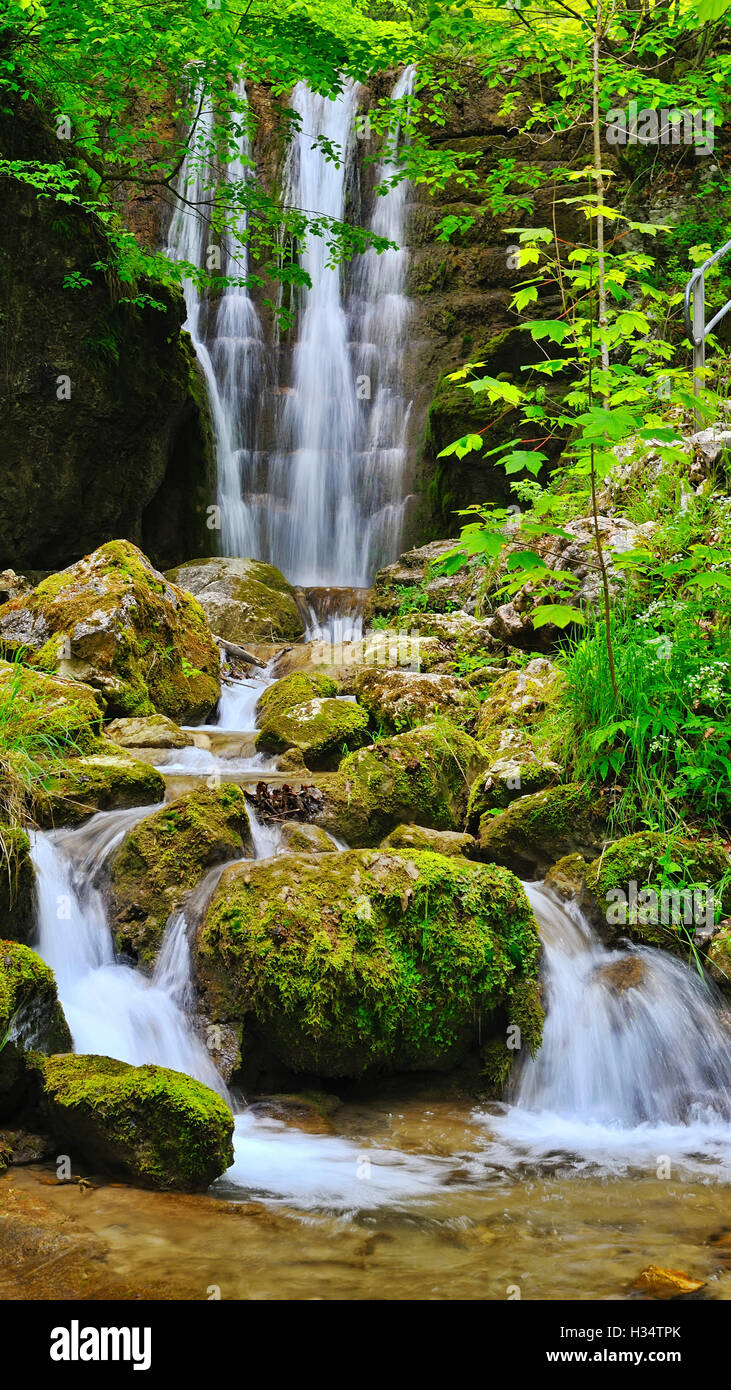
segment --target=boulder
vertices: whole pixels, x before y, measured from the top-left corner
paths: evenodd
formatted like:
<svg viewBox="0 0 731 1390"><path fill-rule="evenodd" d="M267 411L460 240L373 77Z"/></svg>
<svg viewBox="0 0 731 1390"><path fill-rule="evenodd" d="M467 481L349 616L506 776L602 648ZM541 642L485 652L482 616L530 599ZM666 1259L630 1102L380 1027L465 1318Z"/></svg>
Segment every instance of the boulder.
<svg viewBox="0 0 731 1390"><path fill-rule="evenodd" d="M497 1032L515 1008L525 1017L525 995L533 1001L533 1024L524 1037L527 1046L538 1046L542 1016L536 993L539 946L537 927L520 884L509 872L423 851L352 850L328 856L290 855L226 868L209 905L195 946L195 968L206 1014L223 1022L243 1023L245 1071L277 1064L292 1073L309 1073L319 1077L359 1077L371 1072L446 1069L462 1061L492 1025Z"/></svg>
<svg viewBox="0 0 731 1390"><path fill-rule="evenodd" d="M354 679L353 690L360 705L367 711L371 726L389 732L397 732L432 720L438 715L444 715L472 732L479 707L476 694L459 681L450 675L408 672L393 668L382 669L367 668L358 672Z"/></svg>
<svg viewBox="0 0 731 1390"><path fill-rule="evenodd" d="M53 763L36 798L35 813L39 824L46 828L58 825L77 823L99 810L121 809L163 801L165 790L164 779L156 768L132 756L119 746L102 739L91 753Z"/></svg>
<svg viewBox="0 0 731 1390"><path fill-rule="evenodd" d="M543 877L550 866L565 855L579 852L591 859L601 848L606 831L606 816L600 800L591 801L582 786L567 784L520 797L499 813L482 815L479 826L479 858L490 863L503 864L521 877Z"/></svg>
<svg viewBox="0 0 731 1390"><path fill-rule="evenodd" d="M213 632L227 641L238 644L295 641L304 635L305 625L292 587L276 567L251 559L217 557L190 561L167 572L167 578L196 597L207 617Z"/></svg>
<svg viewBox="0 0 731 1390"><path fill-rule="evenodd" d="M531 743L518 731L506 730L502 735L498 752L492 758L487 768L474 782L470 792L465 825L471 834L477 831L482 816L495 810L504 809L520 797L544 790L560 780L562 771L559 764L550 759L537 756Z"/></svg>
<svg viewBox="0 0 731 1390"><path fill-rule="evenodd" d="M204 718L216 705L220 690L220 656L201 607L190 595L166 580L131 542L114 540L0 608L0 641L7 650L25 652L26 659L44 670L88 684L105 696L108 715L126 716L162 713L179 722L193 723Z"/></svg>
<svg viewBox="0 0 731 1390"><path fill-rule="evenodd" d="M210 868L227 860L240 858L252 851L251 833L244 792L236 784L226 784L214 790L198 790L183 794L133 827L112 859L109 884L110 920L118 950L129 954L145 967L154 964L170 914L180 906L188 892L197 886Z"/></svg>
<svg viewBox="0 0 731 1390"><path fill-rule="evenodd" d="M280 830L283 848L288 852L293 853L302 852L311 854L316 853L331 853L337 848L325 830L315 825L293 821L283 822Z"/></svg>
<svg viewBox="0 0 731 1390"><path fill-rule="evenodd" d="M427 850L445 856L471 856L478 845L476 839L469 834L446 830L437 830L414 824L400 824L381 842L380 849L401 851L412 850Z"/></svg>
<svg viewBox="0 0 731 1390"><path fill-rule="evenodd" d="M484 750L463 730L442 723L427 725L377 742L344 758L337 772L320 783L326 799L325 807L316 817L319 824L352 845L376 844L400 822L423 825L439 830L457 830L463 827L470 784L485 764Z"/></svg>
<svg viewBox="0 0 731 1390"><path fill-rule="evenodd" d="M272 753L281 753L293 748L301 752L305 766L311 769L335 768L346 750L359 747L368 742L368 715L355 701L335 698L336 686L329 678L316 674L294 673L276 682L263 693L257 705L257 720L260 728L256 738L256 750Z"/></svg>
<svg viewBox="0 0 731 1390"><path fill-rule="evenodd" d="M477 728L477 736L495 751L500 745L500 736L506 729L531 730L542 721L546 713L558 704L564 682L561 674L551 662L544 658L534 658L521 669L510 670L491 683L488 694L481 707Z"/></svg>
<svg viewBox="0 0 731 1390"><path fill-rule="evenodd" d="M105 701L99 691L77 680L47 674L33 667L16 662L0 661L0 699L6 709L10 705L17 723L19 738L22 733L27 744L29 730L37 731L49 750L67 745L71 753L92 747L99 734ZM0 621L5 609L0 607Z"/></svg>
<svg viewBox="0 0 731 1390"><path fill-rule="evenodd" d="M106 1057L69 1054L47 1057L33 1056L41 1113L58 1143L67 1147L71 1157L116 1176L122 1176L141 1186L188 1192L205 1191L233 1162L232 1136L234 1119L222 1098L201 1083L181 1073L153 1065L137 1067Z"/></svg>
<svg viewBox="0 0 731 1390"><path fill-rule="evenodd" d="M106 725L104 731L106 738L123 747L147 749L178 749L194 745L193 736L182 729L165 715L156 714L145 717L135 717L117 719Z"/></svg>
<svg viewBox="0 0 731 1390"><path fill-rule="evenodd" d="M0 944L0 1118L11 1116L23 1102L29 1085L25 1055L32 1049L38 1052L56 1052L71 1048L71 1036L58 997L56 984L52 971L33 950L17 942L2 940Z"/></svg>
<svg viewBox="0 0 731 1390"><path fill-rule="evenodd" d="M30 843L26 832L17 826L0 825L0 938L28 944L35 926L35 877L30 855Z"/></svg>

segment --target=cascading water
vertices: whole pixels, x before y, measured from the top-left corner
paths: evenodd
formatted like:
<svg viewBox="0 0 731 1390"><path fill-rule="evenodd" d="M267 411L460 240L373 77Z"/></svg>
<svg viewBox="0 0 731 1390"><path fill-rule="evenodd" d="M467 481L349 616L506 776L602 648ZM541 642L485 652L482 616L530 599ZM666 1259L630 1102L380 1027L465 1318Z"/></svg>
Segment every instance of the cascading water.
<svg viewBox="0 0 731 1390"><path fill-rule="evenodd" d="M484 1118L492 1130L536 1157L575 1154L585 1161L616 1164L663 1154L702 1157L727 1164L731 1161L731 1019L711 985L677 959L655 949L636 947L629 951L608 950L600 942L576 906L561 906L548 891L531 884L527 889L543 940L546 1017L543 1045L534 1059L525 1059L517 1074L504 1116Z"/></svg>

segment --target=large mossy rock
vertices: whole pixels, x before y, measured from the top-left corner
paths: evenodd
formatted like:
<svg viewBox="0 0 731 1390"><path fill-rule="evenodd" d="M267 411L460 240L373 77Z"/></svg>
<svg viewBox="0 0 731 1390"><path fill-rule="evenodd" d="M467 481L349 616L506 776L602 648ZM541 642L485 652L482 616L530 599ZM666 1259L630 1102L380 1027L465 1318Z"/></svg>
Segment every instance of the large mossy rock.
<svg viewBox="0 0 731 1390"><path fill-rule="evenodd" d="M132 756L123 748L103 739L97 742L92 752L53 763L35 802L35 814L40 825L46 828L66 824L76 824L97 811L130 808L163 800L165 792L164 779L158 770L149 764Z"/></svg>
<svg viewBox="0 0 731 1390"><path fill-rule="evenodd" d="M0 940L0 1119L13 1114L24 1100L29 1085L25 1059L30 1050L52 1053L71 1048L71 1036L58 997L56 984L52 971L33 950L14 941Z"/></svg>
<svg viewBox="0 0 731 1390"><path fill-rule="evenodd" d="M57 747L68 745L70 752L83 750L92 746L98 736L106 702L100 692L77 680L47 674L31 666L0 660L0 701L5 711L9 730L17 729L18 742L28 742L29 732L37 729L47 741ZM0 615L6 610L0 607Z"/></svg>
<svg viewBox="0 0 731 1390"><path fill-rule="evenodd" d="M305 626L293 588L275 567L253 559L217 557L208 559L193 560L168 571L167 577L182 588L195 595L204 611L215 634L234 643L264 643L296 640L304 636Z"/></svg>
<svg viewBox="0 0 731 1390"><path fill-rule="evenodd" d="M497 1010L503 1023L515 1010L524 1021L526 1044L534 1049L539 1043L542 1015L536 987L539 949L537 926L521 886L509 872L427 852L363 850L330 855L289 855L225 869L198 934L194 960L207 1016L244 1026L243 1052L289 1069L322 1077L357 1077L375 1071L443 1069L459 1063L490 1027Z"/></svg>
<svg viewBox="0 0 731 1390"><path fill-rule="evenodd" d="M122 539L108 542L67 569L44 580L36 589L0 607L0 642L7 651L24 651L27 659L46 671L79 680L102 692L107 704L107 714L119 716L165 714L179 723L195 723L213 710L220 694L220 658L203 610L193 597L164 578L136 546Z"/></svg>
<svg viewBox="0 0 731 1390"><path fill-rule="evenodd" d="M233 783L214 790L197 790L180 796L135 826L126 837L112 860L109 892L111 903L110 916L118 950L126 952L144 965L153 965L160 946L168 917L181 904L187 893L200 883L208 869L229 859L240 858L251 851L251 833L244 792Z"/></svg>
<svg viewBox="0 0 731 1390"><path fill-rule="evenodd" d="M358 672L353 681L353 690L359 703L368 713L372 727L392 734L429 721L439 714L445 716L473 732L479 706L477 696L468 686L451 676L443 674L408 672L392 668L371 668Z"/></svg>
<svg viewBox="0 0 731 1390"><path fill-rule="evenodd" d="M233 1162L233 1117L222 1098L201 1083L181 1073L153 1065L137 1067L106 1057L69 1054L32 1058L40 1094L40 1110L54 1137L67 1147L72 1159L81 1159L104 1172L124 1176L140 1186L189 1192L204 1191Z"/></svg>
<svg viewBox="0 0 731 1390"><path fill-rule="evenodd" d="M729 856L722 842L643 831L619 839L606 846L601 856L587 867L585 875L584 904L589 916L605 938L611 940L624 937L686 957L697 928L713 927L713 904L705 893L716 894L718 883L725 883L731 867ZM731 891L726 883L721 900L714 903L722 913L731 909ZM693 900L694 889L700 896Z"/></svg>
<svg viewBox="0 0 731 1390"><path fill-rule="evenodd" d="M281 753L290 748L298 749L302 755L305 766L313 770L336 767L346 750L360 747L369 741L367 713L355 701L336 699L337 685L326 676L314 673L297 672L282 678L266 689L258 701L256 713L259 730L256 739L257 750L272 753Z"/></svg>
<svg viewBox="0 0 731 1390"><path fill-rule="evenodd" d="M482 816L479 826L479 858L487 862L504 865L521 877L543 877L550 866L566 855L576 853L592 858L602 846L606 830L606 818L601 800L591 801L584 789L576 784L566 784L519 797L508 808L493 815L488 813Z"/></svg>
<svg viewBox="0 0 731 1390"><path fill-rule="evenodd" d="M316 821L351 845L375 845L399 823L424 825L439 830L462 830L470 785L485 764L484 750L464 731L444 723L434 723L382 740L344 758L337 772L321 783L327 801Z"/></svg>
<svg viewBox="0 0 731 1390"><path fill-rule="evenodd" d="M19 827L0 824L0 939L7 939L27 944L33 934L35 923L35 877L30 855L30 843L27 833Z"/></svg>

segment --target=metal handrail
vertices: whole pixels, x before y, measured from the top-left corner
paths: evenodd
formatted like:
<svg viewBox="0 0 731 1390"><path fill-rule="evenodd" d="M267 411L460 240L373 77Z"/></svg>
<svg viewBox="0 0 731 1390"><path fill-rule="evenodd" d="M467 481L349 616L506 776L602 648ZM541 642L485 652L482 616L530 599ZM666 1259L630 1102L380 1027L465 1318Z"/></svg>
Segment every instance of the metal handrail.
<svg viewBox="0 0 731 1390"><path fill-rule="evenodd" d="M707 325L705 321L705 275L707 270L731 250L731 239L693 272L685 287L684 302L684 312L686 332L693 348L694 395L699 395L702 382L702 375L705 365L705 340L714 328L728 312L731 308L731 299L718 311Z"/></svg>

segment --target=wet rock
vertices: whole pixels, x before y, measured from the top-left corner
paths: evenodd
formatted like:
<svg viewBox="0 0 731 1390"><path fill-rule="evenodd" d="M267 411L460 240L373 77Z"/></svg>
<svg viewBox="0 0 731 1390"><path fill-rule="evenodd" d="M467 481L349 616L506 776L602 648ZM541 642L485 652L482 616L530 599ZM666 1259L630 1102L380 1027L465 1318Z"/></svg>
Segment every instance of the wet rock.
<svg viewBox="0 0 731 1390"><path fill-rule="evenodd" d="M114 720L105 726L105 736L113 742L127 748L151 748L176 749L194 745L193 737L164 715L157 714L143 718L126 718Z"/></svg>
<svg viewBox="0 0 731 1390"><path fill-rule="evenodd" d="M543 877L550 866L565 855L579 853L591 859L601 847L606 831L606 818L601 800L591 801L582 787L573 783L519 797L505 810L494 815L484 814L479 823L479 857L487 862L503 864L522 877Z"/></svg>
<svg viewBox="0 0 731 1390"><path fill-rule="evenodd" d="M457 830L463 827L470 784L486 762L484 750L464 731L448 725L429 724L378 742L343 759L336 774L320 782L326 801L325 809L317 817L317 823L354 845L376 844L399 823L425 825L438 830Z"/></svg>
<svg viewBox="0 0 731 1390"><path fill-rule="evenodd" d="M241 1066L242 1027L216 1022L199 1012L196 1017L196 1030L201 1040L206 1047L213 1063L223 1080L228 1084Z"/></svg>
<svg viewBox="0 0 731 1390"><path fill-rule="evenodd" d="M184 1074L153 1065L136 1067L105 1057L70 1054L59 1056L32 1056L41 1112L57 1142L66 1146L70 1155L108 1173L125 1176L140 1186L189 1192L204 1191L233 1162L233 1118L225 1102L215 1092Z"/></svg>
<svg viewBox="0 0 731 1390"><path fill-rule="evenodd" d="M648 1298L660 1300L684 1297L695 1294L706 1286L704 1281L694 1279L681 1271L650 1265L632 1282L631 1290Z"/></svg>
<svg viewBox="0 0 731 1390"><path fill-rule="evenodd" d="M327 1106L308 1099L305 1095L285 1095L266 1097L259 1097L247 1107L255 1115L273 1119L288 1126L309 1134L335 1134L335 1127L327 1112ZM336 1098L322 1097L323 1102L330 1100L334 1102L332 1109L337 1109L339 1104Z"/></svg>
<svg viewBox="0 0 731 1390"><path fill-rule="evenodd" d="M367 711L372 727L382 729L387 732L397 732L432 720L441 713L472 732L474 728L479 703L468 687L450 675L406 672L395 669L367 669L356 673L353 684L353 690L360 705Z"/></svg>
<svg viewBox="0 0 731 1390"><path fill-rule="evenodd" d="M293 747L299 750L307 767L312 770L332 768L338 764L345 751L361 746L368 741L368 715L355 701L335 699L337 687L326 677L313 674L296 673L277 681L265 690L256 706L259 729L256 740L257 750L271 753L281 753Z"/></svg>
<svg viewBox="0 0 731 1390"><path fill-rule="evenodd" d="M192 560L167 572L167 578L182 588L195 595L205 613L214 632L229 642L240 644L292 641L304 636L305 626L293 588L276 567L251 559L215 557Z"/></svg>
<svg viewBox="0 0 731 1390"><path fill-rule="evenodd" d="M428 850L446 856L471 856L477 846L477 840L469 834L445 830L437 830L414 824L407 825L403 824L396 827L381 843L380 849L407 850Z"/></svg>
<svg viewBox="0 0 731 1390"><path fill-rule="evenodd" d="M576 853L565 856L549 869L545 878L546 887L551 889L562 901L576 900L579 906L583 906L586 884L586 878L589 865L582 855Z"/></svg>
<svg viewBox="0 0 731 1390"><path fill-rule="evenodd" d="M532 746L520 731L506 730L501 737L499 749L487 768L474 782L470 791L466 820L467 829L472 833L476 832L482 818L488 812L504 809L520 797L544 790L560 781L563 769L551 759L537 756Z"/></svg>
<svg viewBox="0 0 731 1390"><path fill-rule="evenodd" d="M154 767L132 756L119 746L103 739L98 741L94 752L54 763L46 779L44 789L37 793L35 811L38 823L46 829L55 825L76 824L98 810L120 809L162 801L165 793L164 779Z"/></svg>
<svg viewBox="0 0 731 1390"><path fill-rule="evenodd" d="M707 949L706 963L710 974L714 980L725 993L731 993L731 922L725 921L720 924L717 932Z"/></svg>
<svg viewBox="0 0 731 1390"><path fill-rule="evenodd" d="M133 827L111 861L109 890L110 920L118 950L126 952L147 968L154 964L170 914L181 906L188 892L196 887L214 865L249 854L253 847L244 791L232 783L216 789L199 789L179 797Z"/></svg>
<svg viewBox="0 0 731 1390"><path fill-rule="evenodd" d="M59 1001L53 973L37 954L24 945L8 941L0 941L0 1118L12 1116L25 1098L29 1085L25 1057L31 1049L41 1052L55 1052L71 1048L71 1036Z"/></svg>
<svg viewBox="0 0 731 1390"><path fill-rule="evenodd" d="M25 650L31 661L45 670L83 682L101 692L107 703L107 715L123 716L163 713L179 722L196 722L212 711L220 694L220 658L202 609L191 596L167 581L132 543L122 540L109 542L65 570L46 579L34 590L0 607L0 640L8 650Z"/></svg>
<svg viewBox="0 0 731 1390"><path fill-rule="evenodd" d="M630 989L639 987L643 984L646 974L646 968L644 960L638 955L629 953L620 959L609 964L599 967L595 973L595 977L600 980L616 995L623 995Z"/></svg>
<svg viewBox="0 0 731 1390"><path fill-rule="evenodd" d="M27 944L32 937L35 927L35 877L30 855L30 843L27 834L17 826L0 825L0 939L7 939Z"/></svg>
<svg viewBox="0 0 731 1390"><path fill-rule="evenodd" d="M8 1164L15 1166L23 1166L40 1163L55 1153L56 1146L48 1135L40 1135L24 1129L0 1131L0 1156L4 1146L8 1159Z"/></svg>
<svg viewBox="0 0 731 1390"><path fill-rule="evenodd" d="M351 850L327 856L290 854L225 868L198 933L193 960L205 1014L212 1019L244 1026L243 1054L245 1076L248 1058L321 1077L360 1076L372 1071L445 1069L457 1064L477 1042L485 1020L498 1006L523 1019L525 1046L537 1046L543 1016L535 997L539 946L536 925L521 886L509 872L423 851Z"/></svg>
<svg viewBox="0 0 731 1390"><path fill-rule="evenodd" d="M287 821L281 827L282 846L289 852L320 853L332 853L336 848L332 840L324 830L312 824Z"/></svg>

